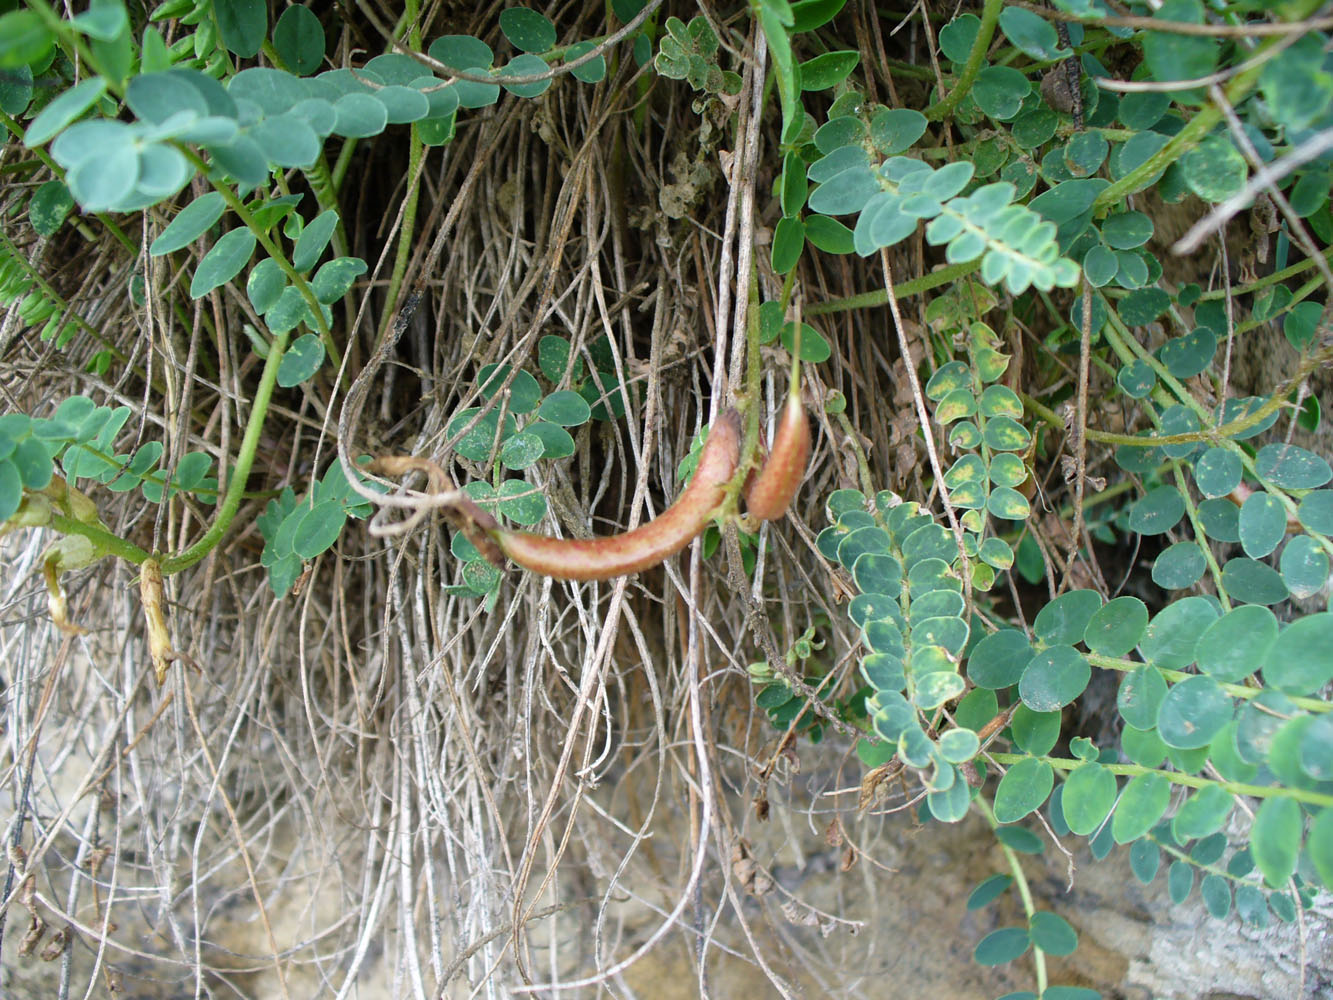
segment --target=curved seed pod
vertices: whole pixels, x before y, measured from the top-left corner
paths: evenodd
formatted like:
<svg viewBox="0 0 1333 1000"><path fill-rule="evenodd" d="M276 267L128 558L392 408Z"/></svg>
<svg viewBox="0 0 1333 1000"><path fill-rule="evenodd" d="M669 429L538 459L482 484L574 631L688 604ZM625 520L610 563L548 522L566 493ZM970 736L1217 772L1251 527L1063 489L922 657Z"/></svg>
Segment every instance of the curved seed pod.
<svg viewBox="0 0 1333 1000"><path fill-rule="evenodd" d="M704 530L724 502L726 487L735 474L740 460L741 424L738 413L728 409L713 425L703 448L693 478L674 503L654 519L633 530L616 535L590 539L559 539L535 534L490 528L481 518L493 519L479 511L466 513L474 526L483 528L501 552L512 561L532 571L560 579L585 581L602 580L635 573L656 566L685 547ZM490 555L478 545L484 555Z"/></svg>
<svg viewBox="0 0 1333 1000"><path fill-rule="evenodd" d="M788 397L767 458L760 470L747 484L745 490L747 511L751 516L764 520L775 520L785 514L804 477L811 450L811 430L800 395L799 376L799 331L793 353L793 365Z"/></svg>

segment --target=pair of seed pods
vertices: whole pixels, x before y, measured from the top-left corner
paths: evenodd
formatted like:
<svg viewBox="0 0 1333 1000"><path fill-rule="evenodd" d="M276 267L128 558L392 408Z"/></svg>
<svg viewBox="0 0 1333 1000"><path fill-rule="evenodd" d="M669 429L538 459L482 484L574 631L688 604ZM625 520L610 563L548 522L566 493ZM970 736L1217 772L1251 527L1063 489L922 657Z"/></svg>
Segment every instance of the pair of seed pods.
<svg viewBox="0 0 1333 1000"><path fill-rule="evenodd" d="M469 539L488 560L503 568L505 558L533 572L561 579L583 581L603 580L637 573L661 563L698 537L723 507L727 487L738 471L741 456L742 426L738 412L729 408L712 424L692 479L673 504L657 517L632 530L614 535L587 539L564 539L503 529L493 517L467 499L445 512L449 521ZM800 396L796 373L770 449L761 468L744 487L747 511L753 517L771 521L784 515L803 478L811 449L811 430Z"/></svg>

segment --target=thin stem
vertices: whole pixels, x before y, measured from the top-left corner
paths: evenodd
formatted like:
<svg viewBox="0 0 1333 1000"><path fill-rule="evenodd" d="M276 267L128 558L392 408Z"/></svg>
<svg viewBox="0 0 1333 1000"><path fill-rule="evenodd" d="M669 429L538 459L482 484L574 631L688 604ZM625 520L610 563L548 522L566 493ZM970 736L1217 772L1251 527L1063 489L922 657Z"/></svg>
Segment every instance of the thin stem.
<svg viewBox="0 0 1333 1000"><path fill-rule="evenodd" d="M899 300L948 284L977 271L980 267L980 258L974 261L947 266L902 283L895 283L894 295ZM888 303L888 292L883 288L841 299L835 299L807 306L804 311L808 315L822 315L884 305Z"/></svg>
<svg viewBox="0 0 1333 1000"><path fill-rule="evenodd" d="M1004 6L1003 0L985 0L980 27L966 63L955 85L949 94L922 112L929 121L940 121L948 117L971 90L972 85L985 62L985 56L992 40L999 16Z"/></svg>
<svg viewBox="0 0 1333 1000"><path fill-rule="evenodd" d="M1261 798L1289 798L1299 802L1322 806L1333 806L1333 795L1284 786L1263 786L1217 779L1131 764L1100 764L1107 770L1116 775L1134 777L1149 774L1159 775L1174 784L1195 788L1217 786L1233 794ZM1082 765L1085 761L1046 756L1038 757L1056 770L1070 771ZM1016 753L997 753L988 754L997 762L1003 764L1014 764L1031 759L1031 755Z"/></svg>
<svg viewBox="0 0 1333 1000"><path fill-rule="evenodd" d="M1028 881L1015 851L997 837L997 842L1004 854L1008 863L1026 915L1030 921L1037 911ZM1048 980L1044 951L1033 943L1033 960L1038 996L1045 991ZM997 830L1000 826L985 798L979 795L973 802L993 829Z"/></svg>
<svg viewBox="0 0 1333 1000"><path fill-rule="evenodd" d="M85 537L106 554L117 556L137 565L142 563L150 557L150 553L111 532L100 524L86 522L58 513L53 512L49 523L52 528L64 535L79 535Z"/></svg>
<svg viewBox="0 0 1333 1000"><path fill-rule="evenodd" d="M184 552L162 560L163 575L170 575L191 566L205 557L220 541L228 529L242 500L246 481L255 457L268 408L276 382L278 369L287 345L288 333L276 334L270 347L252 405L250 414L236 460L231 470L225 495L211 526L202 538Z"/></svg>

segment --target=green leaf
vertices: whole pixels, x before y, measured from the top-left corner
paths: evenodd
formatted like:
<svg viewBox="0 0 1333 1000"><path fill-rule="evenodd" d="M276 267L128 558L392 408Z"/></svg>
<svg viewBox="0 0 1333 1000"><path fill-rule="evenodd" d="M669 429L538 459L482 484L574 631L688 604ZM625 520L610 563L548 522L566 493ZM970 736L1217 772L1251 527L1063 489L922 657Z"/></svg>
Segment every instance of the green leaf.
<svg viewBox="0 0 1333 1000"><path fill-rule="evenodd" d="M17 510L22 500L23 486L21 473L12 459L7 458L0 461L0 523L8 520ZM0 17L0 29L4 28L4 19Z"/></svg>
<svg viewBox="0 0 1333 1000"><path fill-rule="evenodd" d="M327 209L306 225L297 240L292 253L292 264L299 271L305 271L313 267L326 248L338 223L338 213L333 209Z"/></svg>
<svg viewBox="0 0 1333 1000"><path fill-rule="evenodd" d="M1181 158L1181 165L1187 186L1204 201L1216 203L1224 201L1238 193L1244 188L1248 172L1247 164L1230 140L1222 135L1210 135Z"/></svg>
<svg viewBox="0 0 1333 1000"><path fill-rule="evenodd" d="M1189 840L1210 835L1220 829L1234 807L1234 796L1218 785L1206 785L1193 794L1179 809L1172 821L1172 831L1177 843L1184 843Z"/></svg>
<svg viewBox="0 0 1333 1000"><path fill-rule="evenodd" d="M1251 558L1237 557L1229 560L1223 568L1222 585L1234 600L1245 603L1272 605L1287 599L1289 593L1279 573L1270 567ZM1225 500L1217 502L1230 503Z"/></svg>
<svg viewBox="0 0 1333 1000"><path fill-rule="evenodd" d="M1069 55L1071 51L1060 46L1056 30L1048 21L1029 11L1019 8L1007 7L999 15L999 26L1009 40L1020 50L1032 58L1041 61L1058 59Z"/></svg>
<svg viewBox="0 0 1333 1000"><path fill-rule="evenodd" d="M249 138L257 144L269 162L280 167L311 167L318 158L321 147L321 139L304 119L294 112L264 119L256 124L248 131Z"/></svg>
<svg viewBox="0 0 1333 1000"><path fill-rule="evenodd" d="M347 519L347 514L342 504L336 500L328 500L317 504L302 513L298 512L291 516L300 518L292 539L292 549L301 559L310 560L328 550L336 541Z"/></svg>
<svg viewBox="0 0 1333 1000"><path fill-rule="evenodd" d="M1207 567L1206 555L1196 542L1179 542L1162 551L1155 560L1151 574L1154 583L1163 589L1172 590L1191 587L1201 578Z"/></svg>
<svg viewBox="0 0 1333 1000"><path fill-rule="evenodd" d="M1095 131L1084 131L1074 135L1065 146L1063 155L1066 168L1073 177L1086 177L1095 173L1099 170L1107 156L1109 145L1105 138Z"/></svg>
<svg viewBox="0 0 1333 1000"><path fill-rule="evenodd" d="M1023 631L1015 629L1003 629L983 638L973 649L967 663L967 674L974 684L983 689L999 690L1017 684L1034 653Z"/></svg>
<svg viewBox="0 0 1333 1000"><path fill-rule="evenodd" d="M292 343L284 355L278 367L277 381L280 386L287 388L297 385L309 378L316 372L324 360L325 348L319 337L313 334L306 334Z"/></svg>
<svg viewBox="0 0 1333 1000"><path fill-rule="evenodd" d="M286 285L286 277L277 262L270 258L265 258L252 268L246 284L248 298L255 309L261 315L268 312L278 301Z"/></svg>
<svg viewBox="0 0 1333 1000"><path fill-rule="evenodd" d="M176 466L172 479L172 485L183 491L189 492L201 485L212 464L212 458L205 452L189 452L181 457Z"/></svg>
<svg viewBox="0 0 1333 1000"><path fill-rule="evenodd" d="M1025 953L1030 943L1028 928L1012 927L997 930L989 934L979 942L974 950L973 959L982 966L996 966L1012 961Z"/></svg>
<svg viewBox="0 0 1333 1000"><path fill-rule="evenodd" d="M242 228L233 230L223 235L201 260L191 281L190 296L197 299L235 278L249 261L256 244L256 238L250 230Z"/></svg>
<svg viewBox="0 0 1333 1000"><path fill-rule="evenodd" d="M1045 802L1053 787L1053 770L1050 764L1035 757L1029 757L1011 766L1009 770L1002 778L996 790L994 811L997 821L1003 824L1013 823L1037 809Z"/></svg>
<svg viewBox="0 0 1333 1000"><path fill-rule="evenodd" d="M1047 603L1034 619L1033 630L1037 637L1049 645L1070 645L1082 641L1092 617L1102 605L1101 595L1092 590L1079 590L1068 592Z"/></svg>
<svg viewBox="0 0 1333 1000"><path fill-rule="evenodd" d="M338 98L333 104L336 117L333 133L350 138L370 137L382 133L388 122L388 111L384 103L365 93L347 93ZM494 89L498 97L499 87L495 85ZM462 80L457 86L461 89Z"/></svg>
<svg viewBox="0 0 1333 1000"><path fill-rule="evenodd" d="M1243 469L1240 459L1235 453L1228 449L1220 447L1213 447L1204 452L1195 463L1194 474L1196 483L1205 497L1212 498L1222 497L1230 494L1241 481Z"/></svg>
<svg viewBox="0 0 1333 1000"><path fill-rule="evenodd" d="M970 760L976 755L980 747L980 743L976 733L970 729L961 728L947 730L939 739L939 749L945 760L955 764L960 764Z"/></svg>
<svg viewBox="0 0 1333 1000"><path fill-rule="evenodd" d="M1150 490L1129 509L1129 525L1131 529L1143 535L1154 535L1163 534L1175 526L1185 514L1185 506L1183 498L1175 487L1164 485Z"/></svg>
<svg viewBox="0 0 1333 1000"><path fill-rule="evenodd" d="M1256 492L1246 498L1240 510L1238 525L1242 547L1249 557L1262 558L1274 551L1285 535L1287 519L1285 508L1277 497L1265 492Z"/></svg>
<svg viewBox="0 0 1333 1000"><path fill-rule="evenodd" d="M53 99L32 121L24 134L23 141L26 146L33 148L49 140L96 103L107 91L107 81L99 76L85 80Z"/></svg>
<svg viewBox="0 0 1333 1000"><path fill-rule="evenodd" d="M1318 490L1305 495L1297 509L1297 516L1301 523L1310 531L1325 535L1333 535L1333 490Z"/></svg>
<svg viewBox="0 0 1333 1000"><path fill-rule="evenodd" d="M365 261L358 257L337 257L320 266L311 280L311 286L317 300L323 304L330 305L340 300L351 288L356 278L367 271L368 267Z"/></svg>
<svg viewBox="0 0 1333 1000"><path fill-rule="evenodd" d="M1143 35L1142 52L1152 79L1160 82L1196 79L1210 74L1216 66L1219 48L1217 39L1207 37L1182 35L1169 32L1148 31ZM1153 13L1155 18L1166 21L1182 21L1202 24L1204 11L1200 0L1167 0Z"/></svg>
<svg viewBox="0 0 1333 1000"><path fill-rule="evenodd" d="M1312 489L1322 486L1333 479L1333 469L1327 460L1295 445L1275 443L1261 448L1255 459L1256 470L1260 477L1283 489Z"/></svg>
<svg viewBox="0 0 1333 1000"><path fill-rule="evenodd" d="M584 83L594 84L599 82L606 77L607 67L605 57L599 54L589 61L570 71L574 77ZM570 63L596 47L596 43L590 39L570 46L565 52L565 62Z"/></svg>
<svg viewBox="0 0 1333 1000"><path fill-rule="evenodd" d="M1138 880L1145 884L1149 884L1153 881L1160 865L1161 855L1159 848L1146 838L1135 841L1131 846L1129 856L1131 868Z"/></svg>
<svg viewBox="0 0 1333 1000"><path fill-rule="evenodd" d="M1117 783L1114 775L1100 764L1086 763L1072 770L1065 780L1061 804L1065 821L1073 833L1082 836L1090 836L1101 826L1116 801Z"/></svg>
<svg viewBox="0 0 1333 1000"><path fill-rule="evenodd" d="M1163 344L1158 353L1162 362L1173 376L1181 379L1193 377L1208 369L1216 352L1218 340L1213 331L1206 327L1199 327L1189 333L1170 340ZM1158 289L1141 289L1140 292L1153 293ZM1154 316L1146 322L1152 322Z"/></svg>
<svg viewBox="0 0 1333 1000"><path fill-rule="evenodd" d="M1126 786L1116 807L1112 825L1112 836L1116 843L1123 844L1138 839L1158 821L1169 805L1171 786L1167 779L1155 772L1136 776Z"/></svg>
<svg viewBox="0 0 1333 1000"><path fill-rule="evenodd" d="M50 454L40 441L34 438L28 438L18 443L8 460L12 462L19 473L23 487L32 490L43 490L50 484L54 471L54 464Z"/></svg>
<svg viewBox="0 0 1333 1000"><path fill-rule="evenodd" d="M1268 654L1263 670L1263 677L1267 684L1288 694L1304 695L1313 693L1333 679L1333 658L1328 653L1333 647L1333 613L1323 612L1300 618L1282 630Z"/></svg>
<svg viewBox="0 0 1333 1000"><path fill-rule="evenodd" d="M1096 287L1103 287L1114 279L1119 269L1119 261L1115 254L1105 246L1099 244L1089 249L1082 262L1083 271L1089 282ZM1144 398L1155 382L1155 375L1147 363L1138 359L1120 370L1117 376L1117 381L1131 398Z"/></svg>
<svg viewBox="0 0 1333 1000"><path fill-rule="evenodd" d="M853 251L853 231L836 220L822 215L811 215L804 219L806 240L819 250L832 254L847 254Z"/></svg>
<svg viewBox="0 0 1333 1000"><path fill-rule="evenodd" d="M1053 712L1070 703L1086 689L1091 677L1091 669L1086 659L1072 646L1052 646L1037 653L1025 667L1019 683L1019 693L1023 702L1035 712Z"/></svg>
<svg viewBox="0 0 1333 1000"><path fill-rule="evenodd" d="M513 372L513 377L508 386L508 408L510 412L521 415L529 413L536 409L541 399L541 390L536 380L530 373L520 370L514 373L511 365L490 364L483 367L478 373L477 379L482 397L487 400L493 399Z"/></svg>
<svg viewBox="0 0 1333 1000"><path fill-rule="evenodd" d="M33 193L28 205L28 218L33 229L39 236L50 237L58 231L74 205L74 201L66 185L58 180L52 180L44 183Z"/></svg>
<svg viewBox="0 0 1333 1000"><path fill-rule="evenodd" d="M523 54L516 57L498 71L497 78L509 92L524 98L532 98L540 95L550 88L553 81L550 77L527 83L517 83L505 82L506 78L518 78L547 73L550 68L541 57L528 54Z"/></svg>
<svg viewBox="0 0 1333 1000"><path fill-rule="evenodd" d="M1330 576L1330 558L1316 540L1305 534L1291 539L1284 548L1280 562L1280 570L1283 580L1293 596L1299 598L1312 597L1326 585Z"/></svg>
<svg viewBox="0 0 1333 1000"><path fill-rule="evenodd" d="M803 323L801 330L800 361L818 364L829 360L832 353L830 344L818 330L808 324ZM795 322L784 325L779 336L784 347L790 352L795 349Z"/></svg>
<svg viewBox="0 0 1333 1000"><path fill-rule="evenodd" d="M1311 824L1307 839L1307 850L1310 860L1326 888L1333 888L1333 807L1326 807L1320 811Z"/></svg>
<svg viewBox="0 0 1333 1000"><path fill-rule="evenodd" d="M1006 874L994 874L985 879L975 887L969 896L965 906L968 911L973 911L983 908L1000 897L1013 882L1013 876Z"/></svg>
<svg viewBox="0 0 1333 1000"><path fill-rule="evenodd" d="M969 13L956 17L939 31L939 41L940 51L949 59L957 63L966 63L980 30L981 21L975 14Z"/></svg>
<svg viewBox="0 0 1333 1000"><path fill-rule="evenodd" d="M805 243L804 225L799 218L785 217L778 221L773 234L770 262L775 274L785 274L793 269L798 262Z"/></svg>
<svg viewBox="0 0 1333 1000"><path fill-rule="evenodd" d="M476 67L478 72L485 72L492 64L494 56L490 47L478 38L466 35L446 35L433 41L428 49L429 56L451 68L466 70Z"/></svg>
<svg viewBox="0 0 1333 1000"><path fill-rule="evenodd" d="M1257 812L1250 834L1250 846L1256 864L1269 886L1276 888L1284 887L1295 870L1299 850L1302 824L1300 807L1293 799L1276 797L1265 799Z"/></svg>
<svg viewBox="0 0 1333 1000"><path fill-rule="evenodd" d="M814 212L831 216L842 215L861 211L873 196L881 193L880 184L866 165L856 165L828 177L814 190L809 199L809 208ZM809 172L810 180L817 180L814 168L818 166L818 161Z"/></svg>
<svg viewBox="0 0 1333 1000"><path fill-rule="evenodd" d="M496 442L500 415L498 406L484 416L456 443L455 448L459 455L472 461L481 462L487 461ZM477 416L480 408L469 408L459 412L447 425L446 434L451 438L456 435ZM506 414L503 433L498 436L501 442L515 431L516 423L512 414Z"/></svg>
<svg viewBox="0 0 1333 1000"><path fill-rule="evenodd" d="M1038 911L1029 918L1029 932L1033 946L1053 955L1062 956L1071 954L1076 950L1078 939L1073 927L1061 917L1051 911Z"/></svg>
<svg viewBox="0 0 1333 1000"><path fill-rule="evenodd" d="M281 291L274 305L265 312L264 319L270 331L275 334L283 334L295 329L309 313L307 305L299 289L294 286L285 286Z"/></svg>
<svg viewBox="0 0 1333 1000"><path fill-rule="evenodd" d="M1117 250L1127 250L1142 246L1152 236L1154 227L1152 219L1144 213L1136 211L1124 211L1108 217L1100 224L1101 236L1108 246Z"/></svg>
<svg viewBox="0 0 1333 1000"><path fill-rule="evenodd" d="M30 67L25 65L0 74L0 110L14 117L18 117L24 114L32 100L34 89L33 73Z"/></svg>
<svg viewBox="0 0 1333 1000"><path fill-rule="evenodd" d="M1194 870L1187 862L1178 860L1172 863L1168 871L1168 894L1173 903L1178 905L1187 899L1193 888L1194 878Z"/></svg>
<svg viewBox="0 0 1333 1000"><path fill-rule="evenodd" d="M521 525L530 526L539 523L546 513L547 507L545 499L539 488L520 479L508 479L501 483L498 494L501 498L499 505L500 512L506 517Z"/></svg>
<svg viewBox="0 0 1333 1000"><path fill-rule="evenodd" d="M548 51L555 45L557 34L555 26L548 18L534 10L523 7L511 7L502 11L499 20L501 30L509 41L522 52L539 54Z"/></svg>
<svg viewBox="0 0 1333 1000"><path fill-rule="evenodd" d="M1210 915L1217 919L1222 919L1229 913L1231 904L1231 891L1230 886L1226 879L1216 874L1207 874L1200 885L1200 894Z"/></svg>
<svg viewBox="0 0 1333 1000"><path fill-rule="evenodd" d="M1198 518L1207 538L1213 541L1232 542L1239 543L1239 509L1230 499L1225 497L1205 500L1198 504Z"/></svg>
<svg viewBox="0 0 1333 1000"><path fill-rule="evenodd" d="M1045 712L1036 712L1023 703L1016 707L1011 718L1010 729L1015 745L1024 752L1037 756L1043 756L1053 749L1059 737L1061 719L1059 711Z"/></svg>
<svg viewBox="0 0 1333 1000"><path fill-rule="evenodd" d="M139 151L129 127L115 121L95 120L76 124L61 135L52 146L52 156L64 163L66 151L77 147L78 160L70 165L66 180L72 194L85 210L95 212L111 210L132 194L140 175ZM90 148L89 140L98 145ZM61 145L68 138L68 145Z"/></svg>
<svg viewBox="0 0 1333 1000"><path fill-rule="evenodd" d="M994 830L996 839L1013 850L1023 853L1034 855L1041 854L1044 848L1041 839L1029 830L1019 826L1001 826Z"/></svg>
<svg viewBox="0 0 1333 1000"><path fill-rule="evenodd" d="M1248 605L1235 608L1210 625L1197 639L1195 654L1199 668L1220 682L1239 682L1256 670L1259 665L1270 661L1270 651L1278 637L1278 623L1272 612L1258 605Z"/></svg>
<svg viewBox="0 0 1333 1000"><path fill-rule="evenodd" d="M515 470L522 470L534 464L543 456L544 444L542 438L535 434L524 431L518 433L506 440L500 450L499 461L507 468Z"/></svg>
<svg viewBox="0 0 1333 1000"><path fill-rule="evenodd" d="M323 28L315 14L303 5L291 5L284 10L275 25L272 35L274 47L283 61L290 70L300 76L307 76L317 71L322 64L326 48L326 41Z"/></svg>
<svg viewBox="0 0 1333 1000"><path fill-rule="evenodd" d="M979 73L974 83L971 95L980 109L989 116L1001 121L1008 121L1017 116L1023 101L1031 91L1031 85L1027 78L1019 71L1007 66L988 66Z"/></svg>
<svg viewBox="0 0 1333 1000"><path fill-rule="evenodd" d="M214 0L214 12L220 38L229 51L245 60L257 54L267 33L267 3L262 0Z"/></svg>
<svg viewBox="0 0 1333 1000"><path fill-rule="evenodd" d="M54 37L35 12L27 10L9 12L0 17L0 70L15 69L37 63L44 59L54 45Z"/></svg>
<svg viewBox="0 0 1333 1000"><path fill-rule="evenodd" d="M1117 113L1120 120L1127 128L1136 131L1147 130L1159 121L1171 104L1170 95L1162 92L1149 91L1145 92L1124 94L1121 98Z"/></svg>
<svg viewBox="0 0 1333 1000"><path fill-rule="evenodd" d="M1167 746L1184 749L1200 748L1208 745L1219 730L1232 719L1234 708L1232 700L1214 679L1208 676L1193 676L1172 686L1161 703L1157 719L1158 732Z"/></svg>
<svg viewBox="0 0 1333 1000"><path fill-rule="evenodd" d="M906 108L881 108L870 120L870 138L879 153L885 156L892 156L911 148L925 132L928 120L918 111Z"/></svg>
<svg viewBox="0 0 1333 1000"><path fill-rule="evenodd" d="M859 53L855 50L842 50L828 52L813 58L799 65L799 75L802 91L818 91L828 89L842 82L855 68L859 60Z"/></svg>
<svg viewBox="0 0 1333 1000"><path fill-rule="evenodd" d="M1121 597L1113 599L1092 615L1085 633L1084 640L1090 650L1103 655L1115 657L1122 656L1137 646L1148 623L1148 612L1142 601L1133 597Z"/></svg>
<svg viewBox="0 0 1333 1000"><path fill-rule="evenodd" d="M1323 311L1323 303L1308 301L1295 305L1283 320L1283 332L1290 344L1298 350L1305 350L1314 340L1318 332L1318 323Z"/></svg>
<svg viewBox="0 0 1333 1000"><path fill-rule="evenodd" d="M1165 669L1181 669L1194 662L1196 642L1200 636L1218 617L1218 611L1212 602L1202 597L1186 597L1168 605L1147 626L1140 644L1140 652L1145 660Z"/></svg>
<svg viewBox="0 0 1333 1000"><path fill-rule="evenodd" d="M537 411L539 417L551 423L566 427L579 426L591 419L591 409L586 401L578 393L567 390L561 390L550 394L541 403Z"/></svg>
<svg viewBox="0 0 1333 1000"><path fill-rule="evenodd" d="M811 31L826 24L843 9L846 0L797 0L790 4L791 20L789 33L794 34Z"/></svg>

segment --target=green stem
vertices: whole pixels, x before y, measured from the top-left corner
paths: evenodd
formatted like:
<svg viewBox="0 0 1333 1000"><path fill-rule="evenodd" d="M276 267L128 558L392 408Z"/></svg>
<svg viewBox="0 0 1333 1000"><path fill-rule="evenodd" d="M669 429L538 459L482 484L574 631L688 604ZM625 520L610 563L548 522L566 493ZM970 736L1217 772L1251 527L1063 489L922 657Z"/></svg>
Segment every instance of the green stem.
<svg viewBox="0 0 1333 1000"><path fill-rule="evenodd" d="M341 368L341 354L333 340L320 304L305 276L294 267L280 246L256 221L241 199L229 185L220 181L214 181L213 185L240 220L255 236L257 240L301 294L317 324L321 340L335 368ZM194 151L178 143L177 148L192 161L201 172L206 172L207 166Z"/></svg>
<svg viewBox="0 0 1333 1000"><path fill-rule="evenodd" d="M388 285L380 332L376 342L382 341L397 312L398 298L414 245L416 220L420 190L420 170L425 148L415 124L410 128L409 145L409 160L407 170L408 189L405 196L402 225L400 230L397 250Z"/></svg>
<svg viewBox="0 0 1333 1000"><path fill-rule="evenodd" d="M950 265L894 286L895 297L900 300L953 282L980 269L980 259L970 262ZM883 288L849 297L814 304L805 308L805 315L821 315L885 305L888 301L887 291Z"/></svg>
<svg viewBox="0 0 1333 1000"><path fill-rule="evenodd" d="M1016 852L997 837L997 842L1005 856L1011 872L1029 923L1037 911L1029 885ZM1048 982L1044 951L1033 943L1033 959L1038 996L1044 992ZM993 830L998 830L1000 825L984 797L979 796L973 801Z"/></svg>
<svg viewBox="0 0 1333 1000"><path fill-rule="evenodd" d="M1100 764L1108 771L1117 775L1135 777L1147 774L1156 774L1175 784L1195 788L1217 786L1233 794L1261 798L1288 798L1300 802L1323 806L1333 806L1333 795L1284 786L1263 786L1217 779L1131 764ZM1086 763L1080 760L1043 756L1038 758L1057 770L1070 771ZM1031 755L1016 753L990 753L989 757L1002 764L1012 765L1031 759Z"/></svg>
<svg viewBox="0 0 1333 1000"><path fill-rule="evenodd" d="M288 333L276 334L268 353L236 460L230 472L226 493L211 526L202 538L183 552L162 560L162 573L169 575L192 566L206 556L216 546L228 529L243 498L246 482L257 451L267 411L276 382L278 369L287 345Z"/></svg>
<svg viewBox="0 0 1333 1000"><path fill-rule="evenodd" d="M106 554L117 556L137 565L142 563L150 557L149 553L130 542L117 536L98 523L88 523L53 511L49 525L63 535L79 535L85 537Z"/></svg>
<svg viewBox="0 0 1333 1000"><path fill-rule="evenodd" d="M1190 150L1212 130L1222 118L1222 111L1211 103L1199 110L1171 140L1137 167L1102 191L1093 204L1094 215L1123 201L1127 196L1147 186L1157 174ZM1267 62L1257 62L1233 78L1226 90L1226 101L1234 106L1249 94ZM1260 52L1277 44L1286 44L1282 39L1272 38L1263 43Z"/></svg>
<svg viewBox="0 0 1333 1000"><path fill-rule="evenodd" d="M1317 258L1308 257L1303 260L1244 285L1227 287L1225 286L1202 293L1196 301L1200 302L1223 299L1229 295L1234 296L1257 292L1269 286L1283 282L1314 267ZM1325 261L1333 262L1333 246L1321 253ZM1256 321L1255 325L1259 325L1272 319L1269 317L1263 320ZM1315 287L1322 285L1322 280L1317 280Z"/></svg>
<svg viewBox="0 0 1333 1000"><path fill-rule="evenodd" d="M922 112L928 120L939 121L951 114L962 100L970 92L972 85L985 62L985 56L992 40L999 16L1004 6L1003 0L985 0L980 27L966 63L955 85L947 95Z"/></svg>

